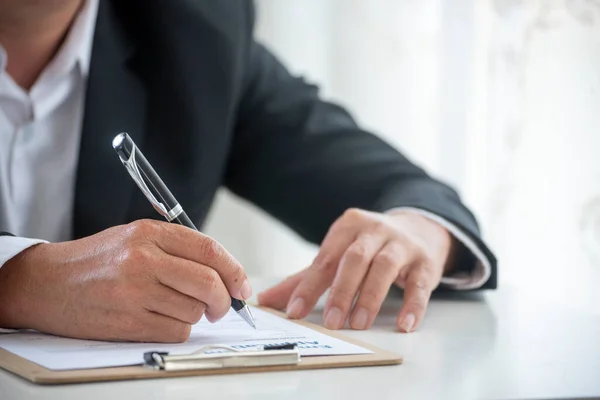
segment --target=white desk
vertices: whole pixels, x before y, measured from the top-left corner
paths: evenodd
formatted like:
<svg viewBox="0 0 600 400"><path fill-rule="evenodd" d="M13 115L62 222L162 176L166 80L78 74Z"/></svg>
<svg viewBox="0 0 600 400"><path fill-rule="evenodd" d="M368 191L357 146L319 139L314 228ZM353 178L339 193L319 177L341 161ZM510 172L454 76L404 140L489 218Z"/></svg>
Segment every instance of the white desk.
<svg viewBox="0 0 600 400"><path fill-rule="evenodd" d="M41 400L196 399L224 398L229 399L399 399L542 398L555 398L600 396L600 305L570 310L557 298L540 302L540 296L506 287L499 291L480 294L452 294L432 301L424 324L419 331L408 335L393 331L396 311L401 303L401 298L389 299L372 330L360 332L346 331L348 335L404 355L405 363L399 366L254 374L89 384L52 387L36 386L5 372L0 372L0 399L5 400L36 398ZM274 280L253 281L256 290ZM314 313L310 320L321 323L320 313Z"/></svg>

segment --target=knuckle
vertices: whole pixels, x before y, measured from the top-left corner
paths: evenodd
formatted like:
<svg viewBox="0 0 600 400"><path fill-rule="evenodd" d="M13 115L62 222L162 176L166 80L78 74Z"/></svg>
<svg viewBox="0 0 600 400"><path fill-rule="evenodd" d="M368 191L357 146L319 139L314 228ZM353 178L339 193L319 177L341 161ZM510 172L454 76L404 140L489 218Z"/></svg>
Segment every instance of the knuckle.
<svg viewBox="0 0 600 400"><path fill-rule="evenodd" d="M411 300L407 302L407 307L414 312L418 314L424 313L425 309L425 305L423 302L416 300Z"/></svg>
<svg viewBox="0 0 600 400"><path fill-rule="evenodd" d="M207 269L204 275L203 280L204 287L208 294L212 294L216 292L219 286L220 281L220 277L216 271L212 269Z"/></svg>
<svg viewBox="0 0 600 400"><path fill-rule="evenodd" d="M389 225L386 221L378 219L372 222L371 229L375 232L381 234L387 235L390 230L390 226Z"/></svg>
<svg viewBox="0 0 600 400"><path fill-rule="evenodd" d="M356 292L344 285L334 285L331 289L331 302L337 304L350 302L355 296Z"/></svg>
<svg viewBox="0 0 600 400"><path fill-rule="evenodd" d="M366 260L368 255L368 250L364 244L353 244L347 251L346 257L351 261L360 262L361 262Z"/></svg>
<svg viewBox="0 0 600 400"><path fill-rule="evenodd" d="M412 287L421 291L428 291L428 284L426 279L424 278L419 278L412 281L411 283Z"/></svg>
<svg viewBox="0 0 600 400"><path fill-rule="evenodd" d="M338 265L338 263L333 259L329 257L325 257L317 266L318 271L326 275L330 275L335 273L337 269Z"/></svg>
<svg viewBox="0 0 600 400"><path fill-rule="evenodd" d="M121 255L121 259L125 265L130 266L136 266L145 264L149 258L149 254L148 250L144 247L134 243L130 243L122 250Z"/></svg>
<svg viewBox="0 0 600 400"><path fill-rule="evenodd" d="M427 254L425 241L420 239L409 233L403 230L399 230L395 232L396 239L397 238L396 242L401 244L405 250L408 254L412 254L414 258L421 259Z"/></svg>
<svg viewBox="0 0 600 400"><path fill-rule="evenodd" d="M198 323L202 318L205 312L206 308L205 304L199 301L194 301L191 307L190 311L191 323L194 324Z"/></svg>
<svg viewBox="0 0 600 400"><path fill-rule="evenodd" d="M393 237L396 244L401 246L406 252L411 252L415 249L415 245L414 240L404 229L400 229L394 228L392 232Z"/></svg>
<svg viewBox="0 0 600 400"><path fill-rule="evenodd" d="M132 222L128 225L127 231L130 237L134 238L145 237L155 232L158 228L159 222L154 220L148 219L143 219Z"/></svg>
<svg viewBox="0 0 600 400"><path fill-rule="evenodd" d="M427 264L431 261L428 252L427 252L425 243L419 241L413 240L409 240L408 243L410 247L411 252L418 258L425 262L425 264Z"/></svg>
<svg viewBox="0 0 600 400"><path fill-rule="evenodd" d="M366 290L361 292L360 297L360 303L368 308L373 308L379 305L382 301L382 293L372 290Z"/></svg>
<svg viewBox="0 0 600 400"><path fill-rule="evenodd" d="M214 261L221 257L221 247L217 241L212 238L208 237L204 237L201 242L200 246L202 255L204 260L209 263Z"/></svg>
<svg viewBox="0 0 600 400"><path fill-rule="evenodd" d="M364 217L366 213L365 211L358 208L349 208L343 213L343 218L348 220L351 221L355 221L360 220Z"/></svg>
<svg viewBox="0 0 600 400"><path fill-rule="evenodd" d="M373 264L377 266L386 267L391 267L396 266L396 265L399 261L397 255L389 251L383 251L381 252L380 252L374 257Z"/></svg>
<svg viewBox="0 0 600 400"><path fill-rule="evenodd" d="M302 282L293 290L291 295L288 300L300 298L306 302L311 303L317 299L323 293L319 290L323 289L318 287L318 284L316 284L311 280L307 280ZM303 305L306 306L306 304Z"/></svg>
<svg viewBox="0 0 600 400"><path fill-rule="evenodd" d="M191 325L184 323L174 323L171 331L171 335L172 341L180 343L187 341L189 339L191 332Z"/></svg>

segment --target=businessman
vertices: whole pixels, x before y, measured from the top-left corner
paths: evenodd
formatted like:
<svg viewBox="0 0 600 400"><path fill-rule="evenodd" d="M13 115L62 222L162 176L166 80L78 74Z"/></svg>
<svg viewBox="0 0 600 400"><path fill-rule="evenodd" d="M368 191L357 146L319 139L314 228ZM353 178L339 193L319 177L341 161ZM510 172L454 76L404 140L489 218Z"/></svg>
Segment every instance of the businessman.
<svg viewBox="0 0 600 400"><path fill-rule="evenodd" d="M345 109L321 99L315 87L292 75L265 47L253 40L254 8L249 0L191 1L151 0L0 0L0 275L0 327L5 333L15 329L33 329L70 337L112 340L177 342L187 340L191 326L203 316L215 322L229 310L231 296L246 300L253 292L242 266L214 239L184 227L162 221L130 179L110 145L114 135L126 131L141 148L195 222L203 223L218 187L225 187L269 213L321 248L311 266L257 296L261 304L285 310L290 318L304 318L329 288L322 321L327 328L369 329L391 287L404 288L404 301L396 322L400 332L412 332L422 322L431 293L441 286L456 290L496 288L496 259L481 239L477 223L453 189L438 181L378 137L359 128Z"/></svg>

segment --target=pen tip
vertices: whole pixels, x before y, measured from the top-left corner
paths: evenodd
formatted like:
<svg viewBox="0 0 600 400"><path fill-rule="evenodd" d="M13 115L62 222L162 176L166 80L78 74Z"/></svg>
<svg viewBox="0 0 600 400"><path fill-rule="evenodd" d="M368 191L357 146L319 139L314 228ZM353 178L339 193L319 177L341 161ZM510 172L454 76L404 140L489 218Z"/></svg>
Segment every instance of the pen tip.
<svg viewBox="0 0 600 400"><path fill-rule="evenodd" d="M248 306L245 306L245 307L238 311L238 313L248 324L249 325L256 330L256 327L255 320Z"/></svg>

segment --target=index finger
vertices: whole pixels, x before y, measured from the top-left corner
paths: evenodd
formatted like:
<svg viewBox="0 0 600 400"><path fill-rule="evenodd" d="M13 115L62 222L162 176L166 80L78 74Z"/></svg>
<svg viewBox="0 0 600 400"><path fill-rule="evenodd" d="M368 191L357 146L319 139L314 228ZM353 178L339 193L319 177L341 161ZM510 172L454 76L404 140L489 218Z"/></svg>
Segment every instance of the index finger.
<svg viewBox="0 0 600 400"><path fill-rule="evenodd" d="M312 264L308 269L290 296L288 301L287 310L288 317L298 319L306 317L313 309L320 298L331 284L336 274L341 258L348 246L352 243L356 236L355 230L350 227L344 227L336 223L330 229L320 247L319 251Z"/></svg>
<svg viewBox="0 0 600 400"><path fill-rule="evenodd" d="M210 267L217 272L232 297L243 300L248 299L252 294L252 290L243 267L221 244L214 239L198 231L180 225L161 222L152 238L158 247L167 254Z"/></svg>

